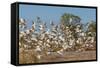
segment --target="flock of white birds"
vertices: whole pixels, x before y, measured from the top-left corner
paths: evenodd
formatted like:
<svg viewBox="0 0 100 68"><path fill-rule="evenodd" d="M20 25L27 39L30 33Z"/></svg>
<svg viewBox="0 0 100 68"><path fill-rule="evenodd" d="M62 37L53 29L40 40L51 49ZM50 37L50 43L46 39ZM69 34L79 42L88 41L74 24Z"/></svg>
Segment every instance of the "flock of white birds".
<svg viewBox="0 0 100 68"><path fill-rule="evenodd" d="M70 30L71 27L67 26L64 27L64 29L63 31L60 27L61 24L57 25L55 25L52 21L50 25L51 27L52 28L47 28L49 27L45 24L47 23L39 23L39 25L35 25L38 23L34 22L33 21L31 28L27 29L27 23L24 19L20 18L22 19L19 19L19 29L20 31L19 32L19 46L20 50L22 47L24 50L28 50L27 51L32 49L33 50L37 53L37 58L40 59L41 59L42 54L50 55L51 53L55 53L60 55L64 55L62 54L68 51L68 49L70 49L69 51L74 50L76 52L85 51L87 47L88 48L95 48L96 41L95 40L95 36L91 35L94 33L90 32L87 32L87 33L81 29L80 30L81 26L80 24L76 25L76 27L74 29L74 34L73 31ZM76 48L74 47L80 47L78 48L74 49ZM76 37L73 35L76 34ZM22 29L24 30L20 30L20 29Z"/></svg>

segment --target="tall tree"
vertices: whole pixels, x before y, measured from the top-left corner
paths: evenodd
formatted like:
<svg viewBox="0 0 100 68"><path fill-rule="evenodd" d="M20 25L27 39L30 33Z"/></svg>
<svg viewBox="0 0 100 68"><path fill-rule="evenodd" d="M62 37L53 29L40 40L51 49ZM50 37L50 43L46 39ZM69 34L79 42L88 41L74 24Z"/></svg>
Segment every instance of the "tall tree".
<svg viewBox="0 0 100 68"><path fill-rule="evenodd" d="M91 21L88 26L88 31L92 32L96 32L96 23L93 21Z"/></svg>
<svg viewBox="0 0 100 68"><path fill-rule="evenodd" d="M73 14L68 13L64 13L61 17L61 23L65 25L72 25L78 23L80 23L81 19L80 17Z"/></svg>

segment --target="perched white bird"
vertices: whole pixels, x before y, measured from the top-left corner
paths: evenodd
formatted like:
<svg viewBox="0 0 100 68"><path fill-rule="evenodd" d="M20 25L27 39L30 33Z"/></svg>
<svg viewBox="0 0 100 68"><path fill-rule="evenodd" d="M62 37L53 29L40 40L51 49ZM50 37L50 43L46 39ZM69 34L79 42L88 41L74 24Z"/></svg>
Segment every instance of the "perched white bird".
<svg viewBox="0 0 100 68"><path fill-rule="evenodd" d="M63 53L64 49L60 49L62 50L57 51L58 54L63 55Z"/></svg>
<svg viewBox="0 0 100 68"><path fill-rule="evenodd" d="M26 34L30 34L30 30L26 30L26 32L25 30Z"/></svg>
<svg viewBox="0 0 100 68"><path fill-rule="evenodd" d="M35 30L35 24L36 26L35 22L33 22L32 27L33 30Z"/></svg>
<svg viewBox="0 0 100 68"><path fill-rule="evenodd" d="M25 19L21 18L19 20L20 23L25 23Z"/></svg>
<svg viewBox="0 0 100 68"><path fill-rule="evenodd" d="M19 34L19 38L22 38L20 37L26 36L25 32L23 31L22 30Z"/></svg>
<svg viewBox="0 0 100 68"><path fill-rule="evenodd" d="M34 41L39 41L34 37L32 37L31 40Z"/></svg>
<svg viewBox="0 0 100 68"><path fill-rule="evenodd" d="M41 56L43 55L37 55L37 57L36 55L37 59L41 59Z"/></svg>
<svg viewBox="0 0 100 68"><path fill-rule="evenodd" d="M19 27L23 28L22 29L26 28L26 23L25 19L20 18L19 21Z"/></svg>
<svg viewBox="0 0 100 68"><path fill-rule="evenodd" d="M64 50L68 48L69 44L68 46L68 43L64 43L62 46Z"/></svg>
<svg viewBox="0 0 100 68"><path fill-rule="evenodd" d="M94 37L91 37L91 43L95 42L94 41Z"/></svg>
<svg viewBox="0 0 100 68"><path fill-rule="evenodd" d="M19 46L21 46L21 43L19 41Z"/></svg>
<svg viewBox="0 0 100 68"><path fill-rule="evenodd" d="M75 40L74 39L70 39L69 44L70 45L72 46L75 45Z"/></svg>
<svg viewBox="0 0 100 68"><path fill-rule="evenodd" d="M60 34L59 39L63 41L65 40Z"/></svg>
<svg viewBox="0 0 100 68"><path fill-rule="evenodd" d="M81 38L77 38L79 39L76 41L78 44L82 44L83 43Z"/></svg>
<svg viewBox="0 0 100 68"><path fill-rule="evenodd" d="M40 46L36 46L35 52L36 51L41 51L41 50Z"/></svg>
<svg viewBox="0 0 100 68"><path fill-rule="evenodd" d="M24 43L24 48L28 48L29 46L25 44Z"/></svg>
<svg viewBox="0 0 100 68"><path fill-rule="evenodd" d="M73 20L72 19L71 17L69 21L71 24Z"/></svg>
<svg viewBox="0 0 100 68"><path fill-rule="evenodd" d="M40 28L39 29L40 31L44 31L45 29L44 25L39 25Z"/></svg>
<svg viewBox="0 0 100 68"><path fill-rule="evenodd" d="M47 51L46 54L49 55L52 53Z"/></svg>
<svg viewBox="0 0 100 68"><path fill-rule="evenodd" d="M50 34L50 29L47 29L46 34Z"/></svg>

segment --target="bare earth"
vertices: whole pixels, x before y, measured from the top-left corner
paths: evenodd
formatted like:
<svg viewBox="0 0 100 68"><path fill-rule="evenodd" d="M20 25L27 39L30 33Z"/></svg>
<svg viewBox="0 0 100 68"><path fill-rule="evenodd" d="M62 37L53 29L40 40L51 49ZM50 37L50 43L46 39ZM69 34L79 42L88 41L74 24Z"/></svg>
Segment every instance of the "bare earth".
<svg viewBox="0 0 100 68"><path fill-rule="evenodd" d="M59 62L63 61L61 62L66 61L72 61L85 60L95 60L96 58L96 51L94 50L95 51L90 51L76 52L66 52L62 54L64 55L60 55L56 53L53 53L47 56L43 56L40 60L36 60L36 58L34 58L34 54L32 54L32 51L29 51L25 54L26 53L22 54L23 53L19 54L19 63L22 64L33 63L39 63L52 62ZM34 62L34 61L35 61L36 62Z"/></svg>
<svg viewBox="0 0 100 68"><path fill-rule="evenodd" d="M71 61L84 60L95 60L96 58L96 51L85 51L83 52L68 52L64 53L64 55L63 56L59 55L52 55L47 57L43 57L45 58L39 61L41 62L54 62L67 61Z"/></svg>

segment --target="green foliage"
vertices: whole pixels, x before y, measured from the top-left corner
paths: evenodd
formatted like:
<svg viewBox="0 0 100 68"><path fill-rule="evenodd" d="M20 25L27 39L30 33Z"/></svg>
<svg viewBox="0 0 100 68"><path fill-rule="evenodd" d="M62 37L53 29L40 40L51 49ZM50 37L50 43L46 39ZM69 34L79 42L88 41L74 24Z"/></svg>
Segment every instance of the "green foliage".
<svg viewBox="0 0 100 68"><path fill-rule="evenodd" d="M80 23L81 19L80 17L73 14L68 13L64 13L61 17L61 23L65 24L66 25L70 25L71 23L71 25L76 23Z"/></svg>
<svg viewBox="0 0 100 68"><path fill-rule="evenodd" d="M88 31L92 32L96 32L96 24L93 20L89 25L88 27Z"/></svg>

